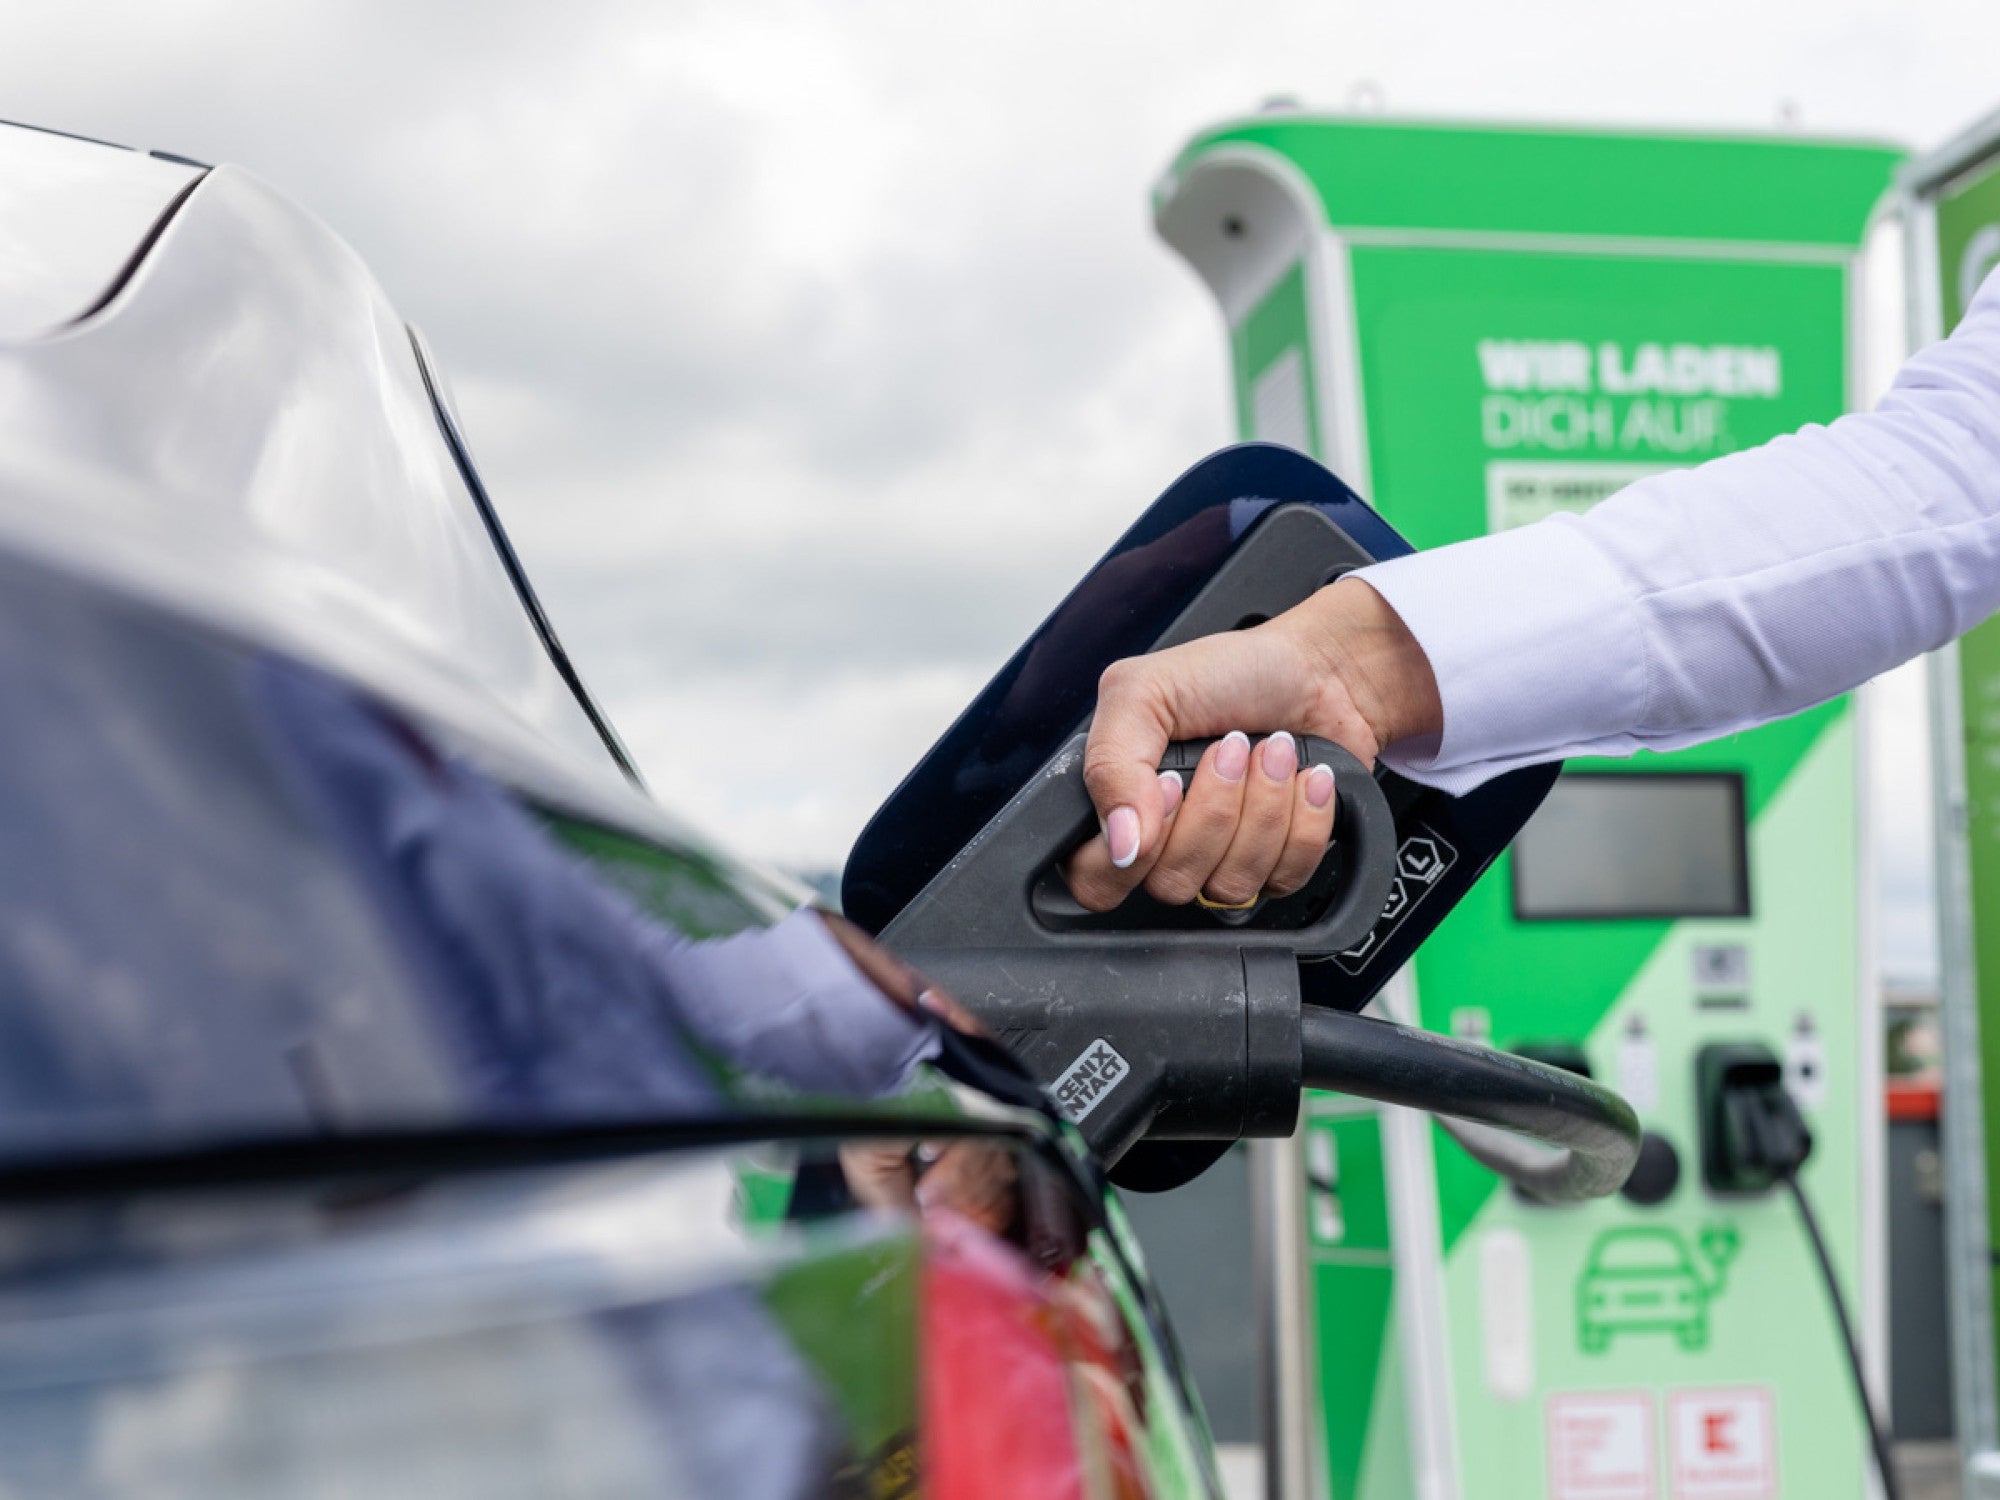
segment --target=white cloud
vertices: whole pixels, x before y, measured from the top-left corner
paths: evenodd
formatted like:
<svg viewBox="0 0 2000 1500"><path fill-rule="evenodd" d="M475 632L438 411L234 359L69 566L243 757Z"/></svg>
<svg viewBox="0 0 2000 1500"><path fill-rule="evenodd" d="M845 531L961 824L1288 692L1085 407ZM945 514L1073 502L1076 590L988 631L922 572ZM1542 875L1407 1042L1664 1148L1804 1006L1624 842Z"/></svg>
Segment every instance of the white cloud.
<svg viewBox="0 0 2000 1500"><path fill-rule="evenodd" d="M698 824L791 868L829 868L824 850L843 851L854 836L853 808L873 809L893 788L909 758L908 747L929 745L982 683L983 673L959 666L924 666L855 673L832 671L774 695L768 681L740 674L695 676L648 696L622 726L628 734L656 746L647 770L656 792L690 808ZM741 809L722 823L713 810L724 807ZM796 733L801 721L812 725L812 740ZM690 787L708 790L705 798L684 797Z"/></svg>

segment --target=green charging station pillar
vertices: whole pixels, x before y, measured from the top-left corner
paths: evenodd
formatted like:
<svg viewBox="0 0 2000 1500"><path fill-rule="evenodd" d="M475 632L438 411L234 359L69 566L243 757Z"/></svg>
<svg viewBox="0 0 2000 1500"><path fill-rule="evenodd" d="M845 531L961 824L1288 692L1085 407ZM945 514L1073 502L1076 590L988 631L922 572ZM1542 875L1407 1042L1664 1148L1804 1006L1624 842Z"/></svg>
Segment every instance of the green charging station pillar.
<svg viewBox="0 0 2000 1500"><path fill-rule="evenodd" d="M1622 1198L1561 1210L1524 1203L1424 1119L1331 1096L1314 1099L1259 1202L1271 1217L1277 1341L1272 1493L1365 1500L1642 1500L1865 1496L1866 1442L1832 1314L1792 1206L1776 1193L1724 1196L1704 1184L1698 1123L1697 1059L1711 1044L1761 1045L1779 1063L1817 1138L1805 1173L1880 1385L1883 1299L1881 1039L1864 895L1855 704L1844 699L1756 732L1672 755L1571 763L1548 805L1383 998L1403 1019L1584 1066L1625 1093L1678 1160L1678 1183L1650 1207ZM1434 546L1590 505L1640 476L1714 457L1849 408L1858 254L1898 153L1868 144L1429 125L1286 112L1225 124L1194 139L1155 190L1156 224L1222 304L1242 435L1301 448L1327 461L1419 546Z"/></svg>
<svg viewBox="0 0 2000 1500"><path fill-rule="evenodd" d="M2000 1244L2000 1198L1989 1181L1990 1164L2000 1160L2000 1118L1991 1079L2000 1078L2000 620L1989 620L1934 656L1930 665L1941 953L1948 1284L1956 1426L1967 1496L2000 1496L2000 1410L1996 1410L1995 1244ZM2000 262L2000 115L1994 115L1905 169L1901 186L1910 331L1916 345L1931 343L1955 327L1987 274Z"/></svg>

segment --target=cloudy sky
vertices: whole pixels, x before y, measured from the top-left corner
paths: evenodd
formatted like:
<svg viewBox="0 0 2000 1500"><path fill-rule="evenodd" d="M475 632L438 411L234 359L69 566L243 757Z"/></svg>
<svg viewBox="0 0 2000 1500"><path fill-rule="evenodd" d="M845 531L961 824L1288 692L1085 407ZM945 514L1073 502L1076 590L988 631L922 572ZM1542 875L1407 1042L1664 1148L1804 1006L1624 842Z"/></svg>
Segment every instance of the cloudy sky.
<svg viewBox="0 0 2000 1500"><path fill-rule="evenodd" d="M1294 3L798 0L707 3L68 3L0 5L0 115L248 166L326 218L356 244L449 366L483 471L571 648L663 796L742 847L792 868L833 867L877 801L1067 586L1178 469L1229 438L1223 339L1205 292L1149 231L1146 189L1189 132L1279 94L1335 109L1374 97L1392 114L1822 131L1932 144L2000 103L2000 10L1972 0L1818 0L1606 6L1600 0ZM1923 786L1885 774L1889 954L1903 970L1927 965ZM1907 677L1887 693L1883 760L1900 771L1922 758L1919 699Z"/></svg>

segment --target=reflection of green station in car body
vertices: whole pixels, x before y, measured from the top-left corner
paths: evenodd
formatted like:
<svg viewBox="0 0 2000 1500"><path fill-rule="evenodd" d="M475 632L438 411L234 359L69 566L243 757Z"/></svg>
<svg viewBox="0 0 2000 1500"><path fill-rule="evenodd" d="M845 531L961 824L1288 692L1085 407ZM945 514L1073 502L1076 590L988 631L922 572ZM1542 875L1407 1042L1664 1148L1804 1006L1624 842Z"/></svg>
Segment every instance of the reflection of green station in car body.
<svg viewBox="0 0 2000 1500"><path fill-rule="evenodd" d="M1727 1267L1735 1246L1733 1233L1704 1234L1696 1256L1677 1230L1649 1225L1608 1230L1593 1244L1577 1289L1577 1340L1585 1353L1602 1353L1609 1350L1614 1333L1645 1331L1669 1331L1682 1349L1693 1352L1705 1348L1709 1338L1709 1305L1723 1290Z"/></svg>
<svg viewBox="0 0 2000 1500"><path fill-rule="evenodd" d="M1628 1491L1665 1494L1672 1456L1668 1403L1690 1389L1757 1391L1782 1496L1863 1496L1866 1439L1808 1243L1777 1195L1721 1196L1702 1179L1695 1056L1711 1042L1761 1047L1778 1059L1817 1144L1804 1172L1870 1353L1884 1352L1879 1005L1868 953L1854 704L1844 698L1783 722L1669 755L1573 760L1537 815L1381 997L1390 1015L1511 1049L1531 1040L1566 1043L1671 1149L1658 1197L1551 1210L1524 1203L1429 1122L1327 1096L1308 1100L1304 1145L1269 1147L1260 1180L1277 1213L1271 1283L1296 1289L1304 1337L1279 1365L1280 1452L1303 1447L1320 1473L1287 1472L1283 1492L1364 1498L1543 1494L1561 1465L1564 1424L1608 1389L1628 1393L1658 1465ZM1304 449L1327 462L1418 547L1436 546L1588 508L1631 482L1833 419L1856 404L1861 252L1899 153L1857 142L1431 124L1283 110L1224 123L1195 137L1154 189L1157 229L1205 281L1225 317L1240 435ZM1348 1184L1381 1182L1387 1214L1359 1213ZM1743 1234L1741 1255L1701 1236L1721 1213ZM1732 1316L1713 1316L1725 1261ZM1609 643L1577 640L1579 663Z"/></svg>

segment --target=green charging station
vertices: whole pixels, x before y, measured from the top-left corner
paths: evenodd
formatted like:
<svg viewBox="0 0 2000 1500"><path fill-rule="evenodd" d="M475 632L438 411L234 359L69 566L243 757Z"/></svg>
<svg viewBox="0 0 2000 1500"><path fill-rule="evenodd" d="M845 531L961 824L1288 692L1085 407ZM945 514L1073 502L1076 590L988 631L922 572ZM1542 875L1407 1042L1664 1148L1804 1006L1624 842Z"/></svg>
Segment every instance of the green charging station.
<svg viewBox="0 0 2000 1500"><path fill-rule="evenodd" d="M1816 1204L1880 1394L1884 1357L1881 1034L1866 907L1855 702L1845 699L1753 733L1670 755L1571 762L1543 810L1389 990L1397 1018L1582 1067L1626 1094L1656 1138L1632 1196L1558 1210L1523 1202L1427 1119L1329 1095L1310 1099L1300 1136L1271 1146L1259 1171L1271 1293L1266 1484L1271 1496L1377 1500L1747 1500L1870 1494L1866 1439L1832 1312L1794 1209L1775 1191L1720 1190L1704 1174L1701 1075L1743 1056L1775 1063L1815 1136L1801 1181ZM1899 153L1871 144L1435 125L1278 112L1226 124L1197 136L1155 189L1155 223L1222 305L1241 435L1298 447L1329 463L1421 548L1586 507L1640 476L1700 461L1842 413L1853 403L1858 255ZM1412 868L1390 900L1421 900L1424 870Z"/></svg>

